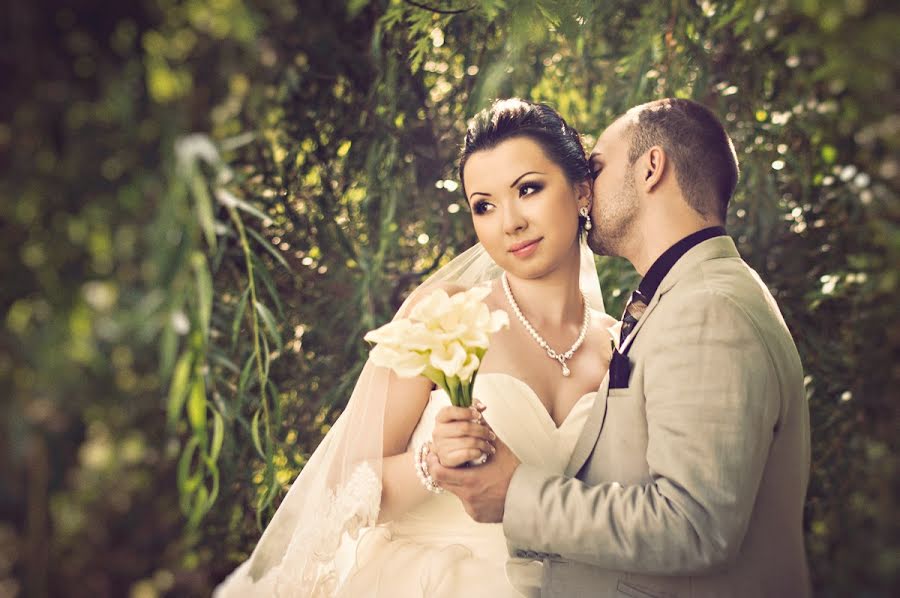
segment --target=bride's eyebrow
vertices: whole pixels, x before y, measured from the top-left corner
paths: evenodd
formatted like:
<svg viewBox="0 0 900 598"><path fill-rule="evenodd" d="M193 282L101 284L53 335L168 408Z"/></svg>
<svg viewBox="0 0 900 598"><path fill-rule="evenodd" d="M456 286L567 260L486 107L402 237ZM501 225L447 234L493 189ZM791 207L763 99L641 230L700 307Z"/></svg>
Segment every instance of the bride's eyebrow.
<svg viewBox="0 0 900 598"><path fill-rule="evenodd" d="M530 174L538 174L540 175L547 174L542 172L536 171L529 171L519 176L510 186L510 188L514 188L517 183L524 177Z"/></svg>
<svg viewBox="0 0 900 598"><path fill-rule="evenodd" d="M547 173L545 173L538 171L529 171L518 176L509 187L514 188L519 181L526 176L532 174L536 174L543 175ZM474 192L469 195L470 202L476 195L483 195L487 197L491 197L491 194L486 192Z"/></svg>

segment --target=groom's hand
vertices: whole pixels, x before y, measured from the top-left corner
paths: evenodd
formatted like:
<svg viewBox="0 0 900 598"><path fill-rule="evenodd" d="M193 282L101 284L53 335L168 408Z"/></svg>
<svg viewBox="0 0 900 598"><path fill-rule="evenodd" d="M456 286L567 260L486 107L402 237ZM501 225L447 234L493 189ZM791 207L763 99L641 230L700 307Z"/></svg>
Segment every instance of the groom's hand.
<svg viewBox="0 0 900 598"><path fill-rule="evenodd" d="M496 453L490 457L485 465L462 468L453 468L443 467L434 453L428 453L427 465L432 478L442 487L456 495L462 502L467 512L475 521L483 523L497 523L502 522L507 491L512 477L520 461L498 437L494 442Z"/></svg>

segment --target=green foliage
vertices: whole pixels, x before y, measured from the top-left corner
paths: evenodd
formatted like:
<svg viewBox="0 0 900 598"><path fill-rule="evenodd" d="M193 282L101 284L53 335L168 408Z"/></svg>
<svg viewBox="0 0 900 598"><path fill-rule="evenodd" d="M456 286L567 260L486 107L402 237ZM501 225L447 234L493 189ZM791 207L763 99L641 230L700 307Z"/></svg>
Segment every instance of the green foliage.
<svg viewBox="0 0 900 598"><path fill-rule="evenodd" d="M889 595L898 571L894 498L897 420L889 391L898 383L896 300L900 254L895 41L900 15L888 2L831 0L611 2L514 0L474 2L219 0L145 0L109 6L83 2L76 8L41 1L12 7L4 47L11 90L0 99L3 218L0 383L7 389L0 446L0 585L27 595L203 595L249 551L283 495L343 406L366 356L362 334L387 320L413 286L475 240L453 166L467 119L495 98L515 95L552 103L584 134L587 147L614 117L632 105L661 96L695 97L722 115L738 149L743 175L728 221L742 253L773 290L802 352L813 424L813 468L804 528L818 596ZM617 314L639 278L622 260L601 258L598 266L610 313Z"/></svg>

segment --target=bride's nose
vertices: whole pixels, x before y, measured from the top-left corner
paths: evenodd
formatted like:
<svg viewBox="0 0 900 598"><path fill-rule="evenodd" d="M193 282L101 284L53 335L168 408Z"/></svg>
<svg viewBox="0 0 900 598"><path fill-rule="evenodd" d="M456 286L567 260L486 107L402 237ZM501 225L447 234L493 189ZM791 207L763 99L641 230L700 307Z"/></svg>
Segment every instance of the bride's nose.
<svg viewBox="0 0 900 598"><path fill-rule="evenodd" d="M507 234L514 234L527 228L527 221L522 213L517 201L508 201L503 203L502 207L504 231Z"/></svg>

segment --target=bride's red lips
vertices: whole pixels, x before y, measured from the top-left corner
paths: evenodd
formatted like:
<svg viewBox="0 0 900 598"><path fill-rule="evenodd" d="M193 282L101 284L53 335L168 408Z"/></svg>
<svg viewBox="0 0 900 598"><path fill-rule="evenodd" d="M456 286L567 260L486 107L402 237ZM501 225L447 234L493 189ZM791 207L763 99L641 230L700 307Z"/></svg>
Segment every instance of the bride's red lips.
<svg viewBox="0 0 900 598"><path fill-rule="evenodd" d="M522 250L541 241L543 238L538 238L526 241L525 241L512 245L508 250L511 254Z"/></svg>

